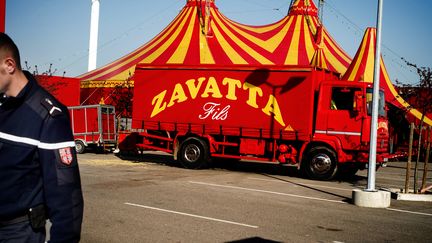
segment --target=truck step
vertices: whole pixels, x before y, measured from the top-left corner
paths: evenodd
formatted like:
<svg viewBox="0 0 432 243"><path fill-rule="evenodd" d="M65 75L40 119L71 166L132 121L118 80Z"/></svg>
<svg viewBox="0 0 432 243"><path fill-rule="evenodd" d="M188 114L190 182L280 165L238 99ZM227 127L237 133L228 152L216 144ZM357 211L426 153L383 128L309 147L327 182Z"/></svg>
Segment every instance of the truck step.
<svg viewBox="0 0 432 243"><path fill-rule="evenodd" d="M174 152L170 149L164 148L159 147L146 144L136 144L136 147L140 149L149 150L161 151L169 153L170 153Z"/></svg>
<svg viewBox="0 0 432 243"><path fill-rule="evenodd" d="M212 142L216 145L227 146L238 147L239 145L238 143L226 142Z"/></svg>
<svg viewBox="0 0 432 243"><path fill-rule="evenodd" d="M174 140L171 138L166 137L155 135L154 135L147 133L140 133L138 134L146 138L152 138L161 140L165 141L169 141L171 142Z"/></svg>

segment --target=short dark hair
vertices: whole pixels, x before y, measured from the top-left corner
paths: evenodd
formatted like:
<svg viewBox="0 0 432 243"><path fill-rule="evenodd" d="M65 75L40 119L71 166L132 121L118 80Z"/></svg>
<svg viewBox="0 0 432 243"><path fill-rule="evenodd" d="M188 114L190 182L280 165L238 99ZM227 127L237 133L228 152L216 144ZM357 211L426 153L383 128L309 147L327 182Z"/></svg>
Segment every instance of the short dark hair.
<svg viewBox="0 0 432 243"><path fill-rule="evenodd" d="M8 53L11 55L15 62L18 69L21 70L21 67L20 56L18 48L11 38L6 34L2 32L0 32L0 51L3 52Z"/></svg>

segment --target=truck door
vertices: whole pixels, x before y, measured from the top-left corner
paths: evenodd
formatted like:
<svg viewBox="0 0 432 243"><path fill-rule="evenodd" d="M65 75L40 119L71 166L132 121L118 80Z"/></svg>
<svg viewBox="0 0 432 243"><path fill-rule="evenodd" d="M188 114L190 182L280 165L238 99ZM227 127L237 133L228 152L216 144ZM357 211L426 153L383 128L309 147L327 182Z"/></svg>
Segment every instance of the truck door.
<svg viewBox="0 0 432 243"><path fill-rule="evenodd" d="M356 99L355 95L362 91L360 88L346 87L332 87L331 100L327 120L327 135L337 136L341 141L343 149L349 150L352 149L359 149L362 129L362 124L363 120L361 115L356 110Z"/></svg>
<svg viewBox="0 0 432 243"><path fill-rule="evenodd" d="M115 132L116 128L115 121L115 114L114 107L108 106L102 106L101 109L101 115L100 120L102 137L104 142L111 142L115 141L115 137L116 133Z"/></svg>

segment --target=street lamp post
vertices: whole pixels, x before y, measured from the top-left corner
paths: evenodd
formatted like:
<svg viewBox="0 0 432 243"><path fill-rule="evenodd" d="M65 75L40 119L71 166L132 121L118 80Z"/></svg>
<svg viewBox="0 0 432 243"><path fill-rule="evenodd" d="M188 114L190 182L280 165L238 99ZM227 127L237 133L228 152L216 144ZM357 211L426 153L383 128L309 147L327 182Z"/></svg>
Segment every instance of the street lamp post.
<svg viewBox="0 0 432 243"><path fill-rule="evenodd" d="M381 46L381 34L382 16L382 12L383 0L378 0L377 28L376 48L374 68L373 96L372 109L372 115L370 137L370 151L369 155L368 178L367 191L375 191L376 171L376 165L377 143L377 128L378 120L379 100L380 78L380 68Z"/></svg>
<svg viewBox="0 0 432 243"><path fill-rule="evenodd" d="M370 146L367 188L364 190L354 189L352 194L353 202L356 206L375 208L385 208L390 206L391 198L390 192L386 191L379 191L375 189L376 171L376 163L377 141L378 109L379 111L380 68L381 46L381 33L382 11L383 0L378 0L377 29L376 48L374 68L373 98L372 107L371 129L370 134Z"/></svg>

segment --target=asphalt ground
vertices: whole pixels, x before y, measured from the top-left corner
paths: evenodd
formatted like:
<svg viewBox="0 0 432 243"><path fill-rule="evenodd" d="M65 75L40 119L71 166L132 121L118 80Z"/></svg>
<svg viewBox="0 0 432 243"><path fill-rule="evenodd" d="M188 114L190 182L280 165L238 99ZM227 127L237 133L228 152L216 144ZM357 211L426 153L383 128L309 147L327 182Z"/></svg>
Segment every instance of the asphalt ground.
<svg viewBox="0 0 432 243"><path fill-rule="evenodd" d="M168 156L161 154L146 154L139 158L121 159L111 154L88 154L79 155L79 160L85 203L85 209L82 233L82 242L432 242L432 202L412 202L392 200L390 209L361 208L351 204L351 193L354 188L364 188L367 183L367 171L361 171L353 179L336 179L332 181L316 181L300 178L295 168L227 161L220 161L215 164L215 168L203 170L189 170L181 168ZM377 188L402 188L404 184L405 170L405 163L397 162L377 171ZM432 169L428 177L428 183L432 184Z"/></svg>

